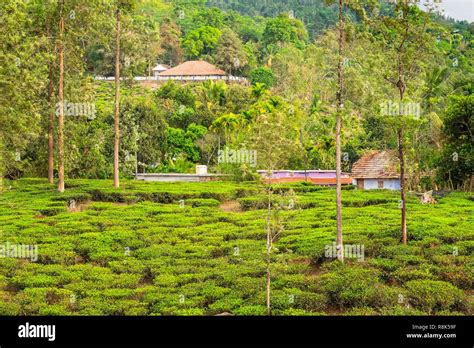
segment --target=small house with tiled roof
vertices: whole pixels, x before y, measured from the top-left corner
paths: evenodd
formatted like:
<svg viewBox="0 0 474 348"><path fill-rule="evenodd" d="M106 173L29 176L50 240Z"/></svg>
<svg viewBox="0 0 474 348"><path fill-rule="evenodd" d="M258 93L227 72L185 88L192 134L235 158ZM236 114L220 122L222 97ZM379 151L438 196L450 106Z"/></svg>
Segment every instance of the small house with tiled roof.
<svg viewBox="0 0 474 348"><path fill-rule="evenodd" d="M371 151L364 154L358 161L353 164L351 176L353 179L353 184L360 189L381 189L400 190L400 175L398 169L399 162L397 157L395 151L386 150L384 151Z"/></svg>

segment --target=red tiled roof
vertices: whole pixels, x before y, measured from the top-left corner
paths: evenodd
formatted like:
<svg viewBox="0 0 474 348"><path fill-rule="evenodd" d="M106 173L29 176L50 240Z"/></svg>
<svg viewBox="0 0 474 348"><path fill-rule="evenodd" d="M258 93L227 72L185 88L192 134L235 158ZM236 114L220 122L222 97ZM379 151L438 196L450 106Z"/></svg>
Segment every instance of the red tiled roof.
<svg viewBox="0 0 474 348"><path fill-rule="evenodd" d="M203 76L216 75L223 76L227 75L224 71L207 62L203 61L188 61L175 67L167 70L159 74L159 76Z"/></svg>
<svg viewBox="0 0 474 348"><path fill-rule="evenodd" d="M356 179L361 178L371 179L384 178L388 179L391 178L399 178L398 167L398 159L394 151L372 151L363 155L353 166L351 176Z"/></svg>

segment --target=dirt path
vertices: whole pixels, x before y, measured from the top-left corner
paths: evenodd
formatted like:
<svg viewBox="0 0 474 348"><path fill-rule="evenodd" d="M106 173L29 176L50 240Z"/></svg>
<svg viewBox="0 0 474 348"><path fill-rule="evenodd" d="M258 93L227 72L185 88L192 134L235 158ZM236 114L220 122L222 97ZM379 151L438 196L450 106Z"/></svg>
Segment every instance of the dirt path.
<svg viewBox="0 0 474 348"><path fill-rule="evenodd" d="M231 201L228 201L224 202L219 206L220 208L221 209L226 212L241 212L242 210L239 202L235 200Z"/></svg>

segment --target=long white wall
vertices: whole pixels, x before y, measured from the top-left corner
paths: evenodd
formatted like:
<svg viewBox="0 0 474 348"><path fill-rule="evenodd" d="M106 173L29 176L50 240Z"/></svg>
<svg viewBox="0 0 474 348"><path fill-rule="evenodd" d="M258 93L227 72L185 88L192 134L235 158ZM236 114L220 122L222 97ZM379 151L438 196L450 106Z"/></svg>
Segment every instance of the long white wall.
<svg viewBox="0 0 474 348"><path fill-rule="evenodd" d="M364 189L368 190L373 189L379 189L378 185L378 181L379 181L383 180L384 184L384 188L382 189L396 190L400 190L400 180L398 179L364 179ZM354 185L358 186L357 185L357 179L354 179Z"/></svg>

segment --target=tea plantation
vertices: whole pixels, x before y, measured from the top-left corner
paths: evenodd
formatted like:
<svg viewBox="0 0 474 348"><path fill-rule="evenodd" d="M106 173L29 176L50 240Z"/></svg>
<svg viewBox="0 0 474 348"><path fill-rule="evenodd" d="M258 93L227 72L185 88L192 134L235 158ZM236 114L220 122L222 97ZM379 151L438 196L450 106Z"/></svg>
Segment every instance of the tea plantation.
<svg viewBox="0 0 474 348"><path fill-rule="evenodd" d="M223 182L197 183L148 183L126 180L120 189L114 189L109 181L69 180L65 194L60 194L43 179L23 179L4 183L4 190L0 195L0 243L38 245L38 259L0 257L0 315L212 315L227 312L237 315L265 315L265 234L266 198L258 184ZM364 246L364 260L347 258L344 265L325 256L325 247L335 241L335 189L299 184L275 186L275 196L283 208L280 212L283 228L272 255L272 314L281 315L474 315L474 197L467 193L453 192L439 199L436 205L422 205L415 196L408 196L408 246L400 245L400 222L399 197L398 192L343 190L344 243ZM294 204L288 204L289 192L294 192Z"/></svg>

